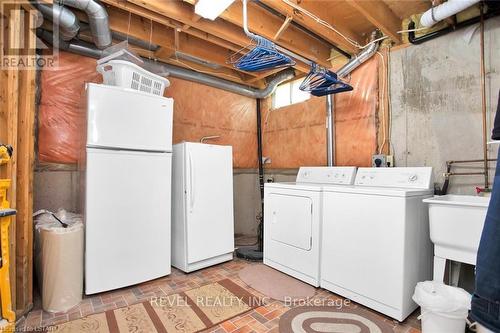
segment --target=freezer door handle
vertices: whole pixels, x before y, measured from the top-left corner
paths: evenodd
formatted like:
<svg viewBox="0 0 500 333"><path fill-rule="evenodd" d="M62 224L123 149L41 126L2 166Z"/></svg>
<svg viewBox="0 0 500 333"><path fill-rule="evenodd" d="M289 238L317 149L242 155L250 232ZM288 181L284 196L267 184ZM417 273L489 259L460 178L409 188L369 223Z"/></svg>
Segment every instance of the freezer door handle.
<svg viewBox="0 0 500 333"><path fill-rule="evenodd" d="M192 159L191 153L189 151L188 155L189 161L189 169L190 189L190 209L191 213L194 206L195 197L194 188L194 174L193 176L194 171L194 169L193 171L194 165Z"/></svg>

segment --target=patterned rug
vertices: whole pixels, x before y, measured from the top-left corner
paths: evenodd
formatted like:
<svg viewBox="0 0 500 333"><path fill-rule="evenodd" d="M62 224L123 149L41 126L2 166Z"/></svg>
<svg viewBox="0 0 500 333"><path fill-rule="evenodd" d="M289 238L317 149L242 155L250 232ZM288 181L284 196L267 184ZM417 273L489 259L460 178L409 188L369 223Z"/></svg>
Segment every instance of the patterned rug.
<svg viewBox="0 0 500 333"><path fill-rule="evenodd" d="M344 307L340 309L334 307L326 306L317 307L313 306L301 306L290 310L281 316L279 324L279 329L280 333L393 333L394 331L390 325L369 312L359 308Z"/></svg>
<svg viewBox="0 0 500 333"><path fill-rule="evenodd" d="M248 285L263 294L276 300L284 301L299 300L314 296L316 289L310 285L263 264L255 264L242 269L239 273L240 279Z"/></svg>
<svg viewBox="0 0 500 333"><path fill-rule="evenodd" d="M48 332L71 333L103 333L148 332L169 333L176 332L189 333L201 331L253 309L251 305L256 303L254 296L230 280L226 279L184 292L162 297L153 298L149 301L93 315L48 328Z"/></svg>

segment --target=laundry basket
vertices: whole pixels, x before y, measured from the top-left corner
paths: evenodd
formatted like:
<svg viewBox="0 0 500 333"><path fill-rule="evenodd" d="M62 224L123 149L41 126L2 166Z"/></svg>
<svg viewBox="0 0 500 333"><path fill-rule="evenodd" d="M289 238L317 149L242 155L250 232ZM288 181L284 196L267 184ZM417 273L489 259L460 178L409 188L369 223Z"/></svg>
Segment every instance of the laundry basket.
<svg viewBox="0 0 500 333"><path fill-rule="evenodd" d="M117 86L125 88L129 88L140 91L156 95L163 96L164 91L170 84L169 80L158 75L152 73L131 62L122 60L112 60L97 66L97 71L103 75L104 84L108 85Z"/></svg>

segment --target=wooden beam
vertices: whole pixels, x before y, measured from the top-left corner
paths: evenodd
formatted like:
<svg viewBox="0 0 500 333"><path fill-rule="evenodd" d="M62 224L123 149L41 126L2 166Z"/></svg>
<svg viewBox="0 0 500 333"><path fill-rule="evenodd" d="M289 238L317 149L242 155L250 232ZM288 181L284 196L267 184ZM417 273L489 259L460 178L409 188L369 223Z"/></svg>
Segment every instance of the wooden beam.
<svg viewBox="0 0 500 333"><path fill-rule="evenodd" d="M259 0L263 3L284 15L293 17L293 20L300 25L321 37L345 51L349 53L354 54L358 52L358 48L354 46L337 33L325 26L320 24L312 18L298 11L294 10L294 8L280 0ZM357 42L363 44L359 36L358 36L346 26L338 26L334 24L330 24L333 26L344 35ZM318 17L326 20L326 14L321 15L321 2L308 2L308 6L307 11L312 12L309 7L315 6L314 11ZM295 0L294 3L298 2Z"/></svg>
<svg viewBox="0 0 500 333"><path fill-rule="evenodd" d="M192 28L190 25L179 22L137 5L120 0L105 0L103 1L112 6L110 9L108 6L108 11L118 8L123 10L154 21L171 28L181 28L184 32L225 48L235 51L239 50L241 47L216 36L207 33L201 30Z"/></svg>
<svg viewBox="0 0 500 333"><path fill-rule="evenodd" d="M277 44L287 49L323 66L329 65L327 60L330 54L330 45L323 43L296 27L291 25L282 35ZM282 20L257 4L253 3L248 3L248 22L249 30L268 39L272 40L275 34L280 28L282 24ZM235 1L228 9L222 13L219 17L239 27L243 27L242 4L240 1Z"/></svg>
<svg viewBox="0 0 500 333"><path fill-rule="evenodd" d="M279 29L274 36L273 39L275 41L279 40L284 31L287 29L291 22L292 22L293 18L292 16L287 16L281 27Z"/></svg>
<svg viewBox="0 0 500 333"><path fill-rule="evenodd" d="M373 24L381 30L384 34L388 36L397 44L401 44L401 36L396 32L401 30L402 24L401 19L395 15L387 5L383 1L365 0L346 0L347 3L357 10Z"/></svg>
<svg viewBox="0 0 500 333"><path fill-rule="evenodd" d="M141 17L147 18L162 25L164 25L175 29L181 27L182 30L184 26L190 26L189 30L185 31L188 35L194 36L198 38L232 51L236 52L242 49L242 47L247 46L249 42L247 39L246 35L242 34L242 41L239 40L234 43L205 31L195 28L183 23L148 9L129 2L125 2L121 0L103 0L112 7L107 9L109 13L117 8L135 14ZM309 66L299 62L296 66L297 69L303 72L309 72ZM249 75L255 77L261 77L263 73L266 76L272 75L273 71L264 71L266 72L252 73L246 73ZM161 51L166 53L166 50Z"/></svg>
<svg viewBox="0 0 500 333"><path fill-rule="evenodd" d="M129 25L129 13L117 8L113 10L108 10L109 22L112 30L126 34L142 40L149 41L151 38L151 43L161 46L163 53L168 52L173 54L177 51L199 58L206 60L208 62L233 70L233 67L227 63L227 59L231 53L231 51L209 42L194 36L189 36L183 33L178 32L178 48L176 44L175 30L166 26L134 14L130 15L130 28ZM249 73L245 72L243 76L244 80L257 75L254 73ZM87 21L86 15L78 15L82 21Z"/></svg>
<svg viewBox="0 0 500 333"><path fill-rule="evenodd" d="M130 0L126 3L128 4L132 3L145 9L153 11L163 16L189 25L211 35L216 36L241 47L249 46L250 40L244 33L242 29L229 22L218 19L214 21L203 19L195 22L189 18L193 12L193 7L189 4L178 1L173 1L151 0L147 1L141 0ZM299 62L296 67L299 70L305 72L309 72L309 66ZM110 3L118 0L104 0L105 2ZM193 29L191 28L186 32L189 33ZM327 56L325 60L329 57ZM307 56L301 53L302 55Z"/></svg>
<svg viewBox="0 0 500 333"><path fill-rule="evenodd" d="M17 186L16 206L17 212L16 223L16 308L22 313L31 309L33 305L33 216L33 193L34 151L35 116L36 68L31 67L21 70L19 74L18 99L19 99L17 142ZM32 32L35 27L36 18L25 11L24 20L24 54L35 58L36 38Z"/></svg>
<svg viewBox="0 0 500 333"><path fill-rule="evenodd" d="M10 162L4 165L0 166L0 178L4 178L11 179L11 186L8 192L8 199L11 208L16 208L17 180L17 145L18 99L19 71L16 69L4 69L0 71L0 143L9 144L14 148L14 153ZM2 22L6 25L2 27L4 38L2 38L2 55L18 55L21 44L21 12L18 4L10 4L8 5L0 6L4 12L0 13L3 17ZM12 217L10 227L9 238L10 246L10 279L12 303L12 309L16 311L16 267L16 217Z"/></svg>

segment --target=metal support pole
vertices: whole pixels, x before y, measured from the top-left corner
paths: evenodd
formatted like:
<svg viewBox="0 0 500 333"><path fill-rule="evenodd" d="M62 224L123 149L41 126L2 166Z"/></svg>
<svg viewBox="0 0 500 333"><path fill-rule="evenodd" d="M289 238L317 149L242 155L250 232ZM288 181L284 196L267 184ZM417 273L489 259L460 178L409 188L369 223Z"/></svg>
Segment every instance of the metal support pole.
<svg viewBox="0 0 500 333"><path fill-rule="evenodd" d="M487 120L486 97L485 78L486 74L485 72L484 31L484 16L483 7L481 4L480 11L481 9L480 28L480 64L481 94L482 118L483 142L483 154L484 176L484 187L487 191L489 188L488 154L487 139Z"/></svg>
<svg viewBox="0 0 500 333"><path fill-rule="evenodd" d="M326 101L327 117L326 115L327 145L327 166L334 166L335 143L335 139L334 114L334 96L330 94L331 95L327 95Z"/></svg>

